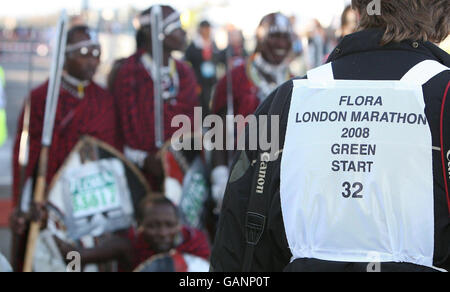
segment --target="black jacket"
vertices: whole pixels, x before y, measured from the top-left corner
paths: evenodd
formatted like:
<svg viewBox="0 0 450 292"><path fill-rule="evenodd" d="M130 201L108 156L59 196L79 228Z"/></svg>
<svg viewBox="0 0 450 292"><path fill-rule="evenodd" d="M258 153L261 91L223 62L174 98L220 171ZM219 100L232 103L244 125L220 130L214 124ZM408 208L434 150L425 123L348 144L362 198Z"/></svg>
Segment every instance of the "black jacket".
<svg viewBox="0 0 450 292"><path fill-rule="evenodd" d="M188 47L185 53L185 60L191 63L199 83L202 87L207 86L213 86L217 82L216 75L210 78L206 78L202 75L201 68L202 65L205 61L202 54L203 50L199 48L192 42ZM216 66L218 62L219 55L220 53L214 41L213 46L212 59L208 60Z"/></svg>
<svg viewBox="0 0 450 292"><path fill-rule="evenodd" d="M408 41L380 46L382 31L373 29L356 33L344 38L331 55L328 62L333 62L333 70L336 79L355 80L399 80L415 65L425 60L435 60L450 68L450 56L432 43ZM213 271L242 271L243 262L246 245L245 226L254 173L257 169L253 163L257 158L257 151L238 152L227 189L211 260ZM280 202L280 159L268 165L273 170L272 175L266 178L265 206L267 219L263 235L255 250L251 270L257 272L288 271L366 271L367 264L345 263L335 263L309 259L299 259L290 264L292 255L287 243ZM433 151L433 168L435 200L435 250L434 267L450 269L450 220L448 196L445 189L445 179L450 187L447 161L443 162L441 152ZM447 94L443 116L443 153L450 151L450 93L448 89L450 78L450 71L445 71L432 79L423 86L426 103L425 111L430 124L434 145L441 145L440 136L442 103L447 89ZM280 147L283 148L293 87L291 80L280 87L258 108L256 115L280 115ZM425 271L430 269L409 264L384 263L381 271Z"/></svg>

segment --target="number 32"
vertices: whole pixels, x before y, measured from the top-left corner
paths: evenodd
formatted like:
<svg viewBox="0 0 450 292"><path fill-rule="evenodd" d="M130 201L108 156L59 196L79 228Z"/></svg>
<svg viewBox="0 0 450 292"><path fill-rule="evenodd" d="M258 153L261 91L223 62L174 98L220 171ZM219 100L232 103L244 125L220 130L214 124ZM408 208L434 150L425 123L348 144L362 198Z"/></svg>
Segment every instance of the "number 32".
<svg viewBox="0 0 450 292"><path fill-rule="evenodd" d="M345 192L342 193L342 194L344 198L348 198L353 197L351 198L359 199L363 198L363 196L359 194L363 191L363 184L358 182L353 184L354 185L350 184L352 183L346 182L342 185L344 188ZM352 193L352 189L356 190Z"/></svg>

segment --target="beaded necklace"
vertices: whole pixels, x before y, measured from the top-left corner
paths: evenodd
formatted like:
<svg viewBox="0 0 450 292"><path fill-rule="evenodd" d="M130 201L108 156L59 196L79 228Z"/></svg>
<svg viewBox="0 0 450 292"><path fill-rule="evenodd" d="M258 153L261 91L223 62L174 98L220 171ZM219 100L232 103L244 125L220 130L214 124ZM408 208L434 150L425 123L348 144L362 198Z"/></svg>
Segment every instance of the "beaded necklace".
<svg viewBox="0 0 450 292"><path fill-rule="evenodd" d="M169 58L169 67L161 67L161 76L162 74L161 82L163 90L162 96L164 100L169 100L174 99L178 96L179 92L179 78L176 66L176 62L173 58ZM155 80L154 65L153 61L151 57L148 53L142 54L141 61L147 72L152 79Z"/></svg>
<svg viewBox="0 0 450 292"><path fill-rule="evenodd" d="M289 73L288 66L283 63L277 66L269 64L264 60L260 54L254 54L250 59L247 65L247 73L250 79L253 83L258 89L258 97L262 103L276 88L284 82L289 79ZM273 77L271 81L267 80L265 76Z"/></svg>
<svg viewBox="0 0 450 292"><path fill-rule="evenodd" d="M85 94L85 88L90 85L90 81L82 81L70 75L66 72L64 72L62 78L61 87L75 97L79 98L80 99L84 98Z"/></svg>

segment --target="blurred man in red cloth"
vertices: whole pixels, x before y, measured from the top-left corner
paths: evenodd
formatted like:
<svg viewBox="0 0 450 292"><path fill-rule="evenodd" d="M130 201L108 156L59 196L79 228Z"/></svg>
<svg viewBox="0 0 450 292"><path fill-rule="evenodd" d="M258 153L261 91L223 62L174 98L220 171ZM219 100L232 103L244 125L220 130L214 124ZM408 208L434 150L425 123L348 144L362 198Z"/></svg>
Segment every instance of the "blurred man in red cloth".
<svg viewBox="0 0 450 292"><path fill-rule="evenodd" d="M274 13L266 16L262 19L257 31L257 46L254 54L249 58L248 62L231 69L232 82L229 83L226 76L218 83L212 103L212 112L224 116L230 112L227 109L227 97L231 90L233 101L233 112L234 116L241 115L245 117L254 113L257 108L277 87L291 78L287 58L292 50L292 43L293 29L289 20L286 16L280 13ZM211 174L212 188L212 193L219 210L228 178L228 169L226 166L229 160L227 156L230 154L225 151L216 151L214 155L214 169Z"/></svg>
<svg viewBox="0 0 450 292"><path fill-rule="evenodd" d="M143 170L153 190L160 190L163 179L163 173L162 164L156 153L160 150L156 145L155 132L154 82L156 75L152 54L151 19L151 13L155 6L141 13L139 20L141 26L137 34L137 52L127 59L122 61L113 78L111 89L116 100L120 115L119 119L125 145L125 155ZM186 41L186 35L181 26L179 13L169 6L161 6L163 17L162 23L163 33L163 56L161 72L161 81L163 105L163 112L164 142L169 140L178 128L171 128L172 118L177 115L187 115L192 121L194 116L194 109L199 103L198 98L199 90L193 70L186 63L173 59L170 53L184 49Z"/></svg>
<svg viewBox="0 0 450 292"><path fill-rule="evenodd" d="M87 135L97 138L120 150L122 149L117 129L114 99L108 92L92 81L100 62L101 49L96 34L86 26L75 26L68 31L66 55L58 105L55 120L55 124L50 152L47 177L47 184L49 184L72 150L82 136ZM31 92L29 101L25 107L29 107L30 112L29 119L25 124L29 124L29 141L28 162L25 168L19 165L19 154L21 141L24 128L24 113L20 118L14 150L13 169L14 173L13 190L13 197L15 209L11 219L12 230L15 234L23 235L27 227L28 216L22 212L25 208L20 206L21 201L28 202L31 198L29 189L27 196L23 191L25 182L32 180L36 172L40 153L48 83L48 81ZM23 193L28 199L20 199Z"/></svg>
<svg viewBox="0 0 450 292"><path fill-rule="evenodd" d="M156 255L162 255L174 251L183 254L188 254L202 259L208 261L210 256L210 247L206 235L201 231L197 229L188 227L182 224L178 208L168 199L157 195L144 198L140 203L137 211L138 229L131 228L126 235L121 236L115 235L101 242L97 247L88 249L78 248L56 238L57 244L62 254L67 254L72 251L79 252L83 261L83 265L105 263L113 260L117 260L120 266L119 270L123 272L133 271L140 265Z"/></svg>

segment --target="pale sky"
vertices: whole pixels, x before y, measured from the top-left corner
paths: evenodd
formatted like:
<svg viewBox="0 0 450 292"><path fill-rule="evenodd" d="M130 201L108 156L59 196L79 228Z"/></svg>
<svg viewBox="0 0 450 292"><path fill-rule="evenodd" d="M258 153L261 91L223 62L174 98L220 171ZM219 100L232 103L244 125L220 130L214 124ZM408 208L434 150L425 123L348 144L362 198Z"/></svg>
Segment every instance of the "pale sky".
<svg viewBox="0 0 450 292"><path fill-rule="evenodd" d="M17 17L35 15L43 15L66 9L70 12L71 11L80 9L82 5L82 0L42 0L38 1L32 0L15 0L11 1L0 9L0 16L4 16ZM142 0L90 0L89 2L91 7L95 9L112 8L126 7L128 3L137 7L148 1Z"/></svg>
<svg viewBox="0 0 450 292"><path fill-rule="evenodd" d="M4 16L17 17L33 15L43 15L64 9L65 7L69 12L79 10L82 6L83 0L42 0L38 1L32 0L14 0L5 5L0 10L0 16ZM94 10L101 9L110 8L114 9L119 8L124 8L129 6L133 6L139 8L147 8L153 4L158 3L166 3L174 6L180 9L183 9L195 6L206 1L204 0L169 0L165 1L151 0L89 0L89 6ZM218 3L223 2L223 0L210 0L209 3ZM250 2L254 0L246 0Z"/></svg>
<svg viewBox="0 0 450 292"><path fill-rule="evenodd" d="M180 10L195 7L204 3L207 3L212 6L225 6L228 2L234 11L243 11L239 14L259 14L258 11L272 11L277 10L303 15L313 14L322 15L326 15L332 13L336 13L335 9L340 8L346 3L350 2L350 0L273 0L169 0L163 1L159 0L89 0L90 7L93 9L118 8L123 8L131 5L138 8L145 8L157 3L162 3L172 5ZM43 15L56 12L66 7L69 12L79 10L82 5L83 0L11 0L7 5L3 5L0 11L0 16L6 16L15 17L35 15ZM238 18L236 15L232 18Z"/></svg>
<svg viewBox="0 0 450 292"><path fill-rule="evenodd" d="M187 9L194 9L206 4L209 8L203 18L208 19L217 24L232 23L237 26L244 29L244 33L252 33L262 17L267 14L278 11L282 12L289 16L296 15L300 25L305 25L312 17L317 18L321 21L323 25L328 26L332 20L339 17L344 7L352 0L241 0L134 0L88 0L90 8L94 10L107 9L119 9L131 6L141 9L147 8L154 4L162 3L171 5L182 12ZM15 18L19 17L34 16L53 14L65 8L69 14L78 14L84 0L11 0L8 4L3 6L0 10L0 17L5 16Z"/></svg>

